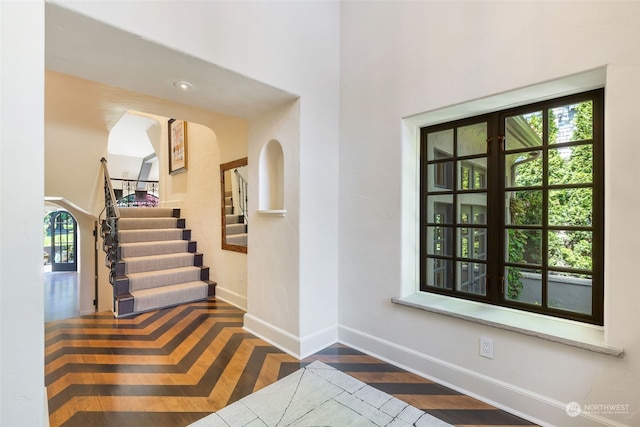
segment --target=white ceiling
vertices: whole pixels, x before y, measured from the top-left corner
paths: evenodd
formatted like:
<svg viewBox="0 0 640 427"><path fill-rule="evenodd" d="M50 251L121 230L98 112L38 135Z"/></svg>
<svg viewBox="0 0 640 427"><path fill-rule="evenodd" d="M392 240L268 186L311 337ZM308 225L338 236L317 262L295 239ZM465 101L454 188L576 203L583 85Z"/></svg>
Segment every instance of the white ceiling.
<svg viewBox="0 0 640 427"><path fill-rule="evenodd" d="M135 35L124 32L82 15L77 14L47 1L45 19L45 63L47 69L139 93L241 118L250 118L296 98L296 96L218 66L150 42ZM183 91L174 87L173 82L185 80L193 84L193 90Z"/></svg>
<svg viewBox="0 0 640 427"><path fill-rule="evenodd" d="M126 113L114 126L109 134L108 147L108 153L113 154L140 158L144 158L154 153L154 149L149 139L147 132L151 127L159 125L157 121L153 119L129 113Z"/></svg>

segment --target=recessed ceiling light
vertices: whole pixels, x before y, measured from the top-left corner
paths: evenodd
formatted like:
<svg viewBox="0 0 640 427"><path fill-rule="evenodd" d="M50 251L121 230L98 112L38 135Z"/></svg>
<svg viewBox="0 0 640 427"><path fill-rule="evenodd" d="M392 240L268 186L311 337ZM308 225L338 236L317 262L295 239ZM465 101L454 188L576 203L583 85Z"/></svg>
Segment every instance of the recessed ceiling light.
<svg viewBox="0 0 640 427"><path fill-rule="evenodd" d="M173 86L177 88L182 90L187 91L193 88L193 86L190 82L184 81L177 81L173 83Z"/></svg>

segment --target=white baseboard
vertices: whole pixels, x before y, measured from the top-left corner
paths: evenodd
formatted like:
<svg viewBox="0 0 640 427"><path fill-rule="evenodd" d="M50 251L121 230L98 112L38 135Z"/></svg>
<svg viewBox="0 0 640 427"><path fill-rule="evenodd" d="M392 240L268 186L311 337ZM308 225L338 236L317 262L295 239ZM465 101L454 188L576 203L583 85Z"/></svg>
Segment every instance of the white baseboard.
<svg viewBox="0 0 640 427"><path fill-rule="evenodd" d="M215 297L226 302L235 306L245 311L247 310L247 297L218 286L216 286L215 293Z"/></svg>
<svg viewBox="0 0 640 427"><path fill-rule="evenodd" d="M300 343L300 348L301 360L312 355L337 342L337 325L332 325L314 333L301 338Z"/></svg>
<svg viewBox="0 0 640 427"><path fill-rule="evenodd" d="M296 336L290 333L261 320L247 313L244 317L244 329L277 347L287 353L300 360L305 358L337 342L337 325L333 325L302 338Z"/></svg>
<svg viewBox="0 0 640 427"><path fill-rule="evenodd" d="M300 359L299 352L300 343L299 338L290 333L265 322L247 313L244 317L244 329L298 359Z"/></svg>
<svg viewBox="0 0 640 427"><path fill-rule="evenodd" d="M47 388L45 385L44 390L44 407L43 412L44 410L43 419L43 427L48 427L50 426L49 417L48 396Z"/></svg>
<svg viewBox="0 0 640 427"><path fill-rule="evenodd" d="M542 426L585 427L597 427L608 426L623 427L624 425L597 415L586 413L571 418L567 413L566 404L519 387L447 362L345 326L338 326L338 341L353 348L448 387L515 415ZM464 384L465 388L455 385Z"/></svg>

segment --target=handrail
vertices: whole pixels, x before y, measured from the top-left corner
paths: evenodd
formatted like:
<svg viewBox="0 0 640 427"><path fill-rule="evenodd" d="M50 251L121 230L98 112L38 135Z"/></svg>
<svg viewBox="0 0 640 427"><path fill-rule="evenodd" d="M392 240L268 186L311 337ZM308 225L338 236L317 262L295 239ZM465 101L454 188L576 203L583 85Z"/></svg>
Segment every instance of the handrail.
<svg viewBox="0 0 640 427"><path fill-rule="evenodd" d="M108 170L106 158L102 158L101 163L104 176L105 206L104 210L106 217L102 222L101 227L101 233L103 240L103 250L106 254L105 261L105 265L110 269L109 280L113 287L115 293L116 275L116 266L119 260L120 256L118 233L118 221L120 217L120 213L114 191L111 182Z"/></svg>
<svg viewBox="0 0 640 427"><path fill-rule="evenodd" d="M101 160L102 167L104 175L105 202L105 206L107 218L119 218L120 216L119 209L117 205L117 200L111 183L111 179L109 175L107 164L107 160L103 157Z"/></svg>
<svg viewBox="0 0 640 427"><path fill-rule="evenodd" d="M248 206L248 184L246 180L240 173L237 168L234 171L236 176L238 185L239 205L241 211L244 219L244 223L248 224L248 220L247 215L248 209L247 204Z"/></svg>
<svg viewBox="0 0 640 427"><path fill-rule="evenodd" d="M134 182L149 183L156 184L160 182L157 180L142 180L136 179L118 178L111 178L112 181Z"/></svg>

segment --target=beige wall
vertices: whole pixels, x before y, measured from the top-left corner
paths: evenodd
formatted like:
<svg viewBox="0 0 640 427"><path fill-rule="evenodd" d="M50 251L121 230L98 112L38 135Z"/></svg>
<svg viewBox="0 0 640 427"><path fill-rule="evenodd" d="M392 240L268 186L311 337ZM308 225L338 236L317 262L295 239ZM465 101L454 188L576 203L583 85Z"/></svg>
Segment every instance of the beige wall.
<svg viewBox="0 0 640 427"><path fill-rule="evenodd" d="M247 301L247 254L221 249L221 193L219 164L247 156L247 140L248 124L242 120L219 121L216 125L216 133L209 128L194 122L188 122L188 168L186 172L170 175L162 172L168 170L166 134L167 124L165 119L163 123L163 137L161 161L161 193L162 207L181 207L181 216L187 219L187 227L192 230L192 239L197 241L198 251L204 254L204 264L210 267L210 278L218 283L217 296L245 309ZM231 158L222 161L222 154Z"/></svg>
<svg viewBox="0 0 640 427"><path fill-rule="evenodd" d="M74 214L79 221L81 247L90 249L81 252L80 265L80 309L83 314L93 311L94 288L93 239L93 225L104 206L103 183L99 160L107 153L109 130L126 111L133 110L158 121L158 131L149 133L150 139L159 156L161 204L178 208L192 230L192 238L198 242L198 251L204 254L204 264L210 267L210 278L218 283L220 294L226 295L237 305L246 309L246 285L247 255L221 250L219 167L222 157L247 157L248 123L244 120L149 97L66 75L48 71L46 75L45 176L45 196ZM173 175L168 175L168 156L167 127L168 117L188 119L188 171ZM108 282L108 272L104 264L104 252L98 251L99 311L112 310L111 288ZM116 107L105 110L101 104L107 96Z"/></svg>

